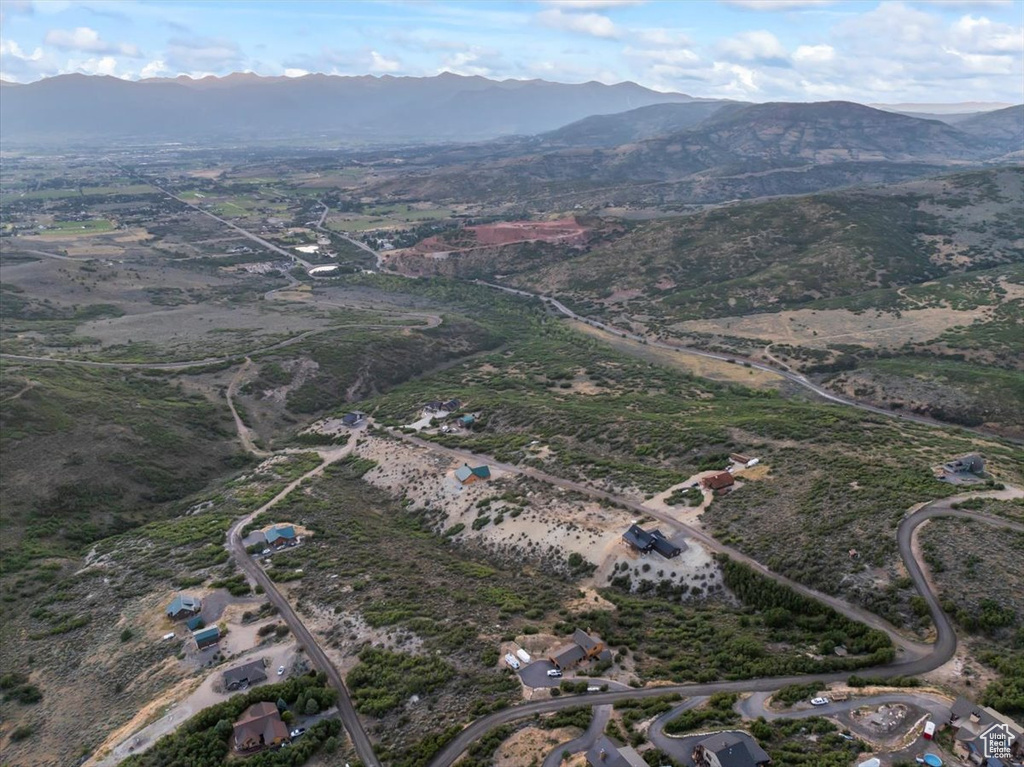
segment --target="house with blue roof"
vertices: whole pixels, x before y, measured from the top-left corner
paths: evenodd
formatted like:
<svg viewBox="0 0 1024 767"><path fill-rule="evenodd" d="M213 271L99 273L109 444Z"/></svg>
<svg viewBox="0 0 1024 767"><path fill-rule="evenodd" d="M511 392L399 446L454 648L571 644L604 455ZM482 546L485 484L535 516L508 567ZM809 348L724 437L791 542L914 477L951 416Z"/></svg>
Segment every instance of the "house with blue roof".
<svg viewBox="0 0 1024 767"><path fill-rule="evenodd" d="M273 527L265 533L265 539L267 544L274 548L280 548L287 545L292 545L298 540L293 526L287 525L285 526L277 526Z"/></svg>
<svg viewBox="0 0 1024 767"><path fill-rule="evenodd" d="M178 594L167 606L165 611L168 618L172 620L180 620L197 615L201 612L202 606L201 600L197 597L184 594Z"/></svg>

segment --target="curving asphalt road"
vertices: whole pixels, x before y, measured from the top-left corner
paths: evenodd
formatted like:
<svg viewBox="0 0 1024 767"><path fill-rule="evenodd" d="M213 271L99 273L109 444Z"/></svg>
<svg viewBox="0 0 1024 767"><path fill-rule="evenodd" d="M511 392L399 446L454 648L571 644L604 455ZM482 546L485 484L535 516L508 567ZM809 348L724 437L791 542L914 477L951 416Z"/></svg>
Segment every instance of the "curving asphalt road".
<svg viewBox="0 0 1024 767"><path fill-rule="evenodd" d="M649 346L688 355L697 356L741 365L774 374L810 391L817 396L828 401L845 405L886 417L931 426L939 426L973 433L989 438L999 438L1019 444L1024 444L1024 440L1008 437L999 437L983 430L954 425L911 413L899 413L838 395L816 384L800 374L743 357L700 350L690 347L649 338L576 313L554 298L479 280L472 280L478 284L507 293L540 300L552 307L568 318L582 322L616 336L643 343Z"/></svg>
<svg viewBox="0 0 1024 767"><path fill-rule="evenodd" d="M956 634L929 585L919 562L913 556L912 544L915 528L931 518L946 516L974 519L993 526L1024 532L1024 525L1009 520L951 508L956 499L947 498L928 504L903 518L897 533L899 550L912 581L927 602L936 630L936 642L929 646L907 640L877 616L793 582L697 530L631 500L529 468L514 467L471 452L447 448L403 434L395 435L407 441L470 460L485 460L497 468L620 504L683 530L713 550L724 552L802 593L826 603L851 618L886 631L911 659L882 667L860 670L864 674L883 677L923 674L945 663L956 650ZM228 549L240 568L263 589L317 667L324 671L338 692L340 716L364 765L375 767L380 765L339 672L274 583L246 552L239 532L253 517L279 502L309 477L320 474L326 466L344 457L353 448L349 445L333 451L321 451L323 463L290 484L262 507L235 522L228 534ZM496 726L536 714L580 705L582 696L599 711L620 700L648 698L675 692L691 697L683 706L697 705L695 699L717 692L769 691L806 680L804 675L706 684L673 685L563 697L519 705L482 718L468 726L432 760L431 767L448 767L474 742ZM578 315L556 299L480 281L497 290L542 300L564 315L617 335L672 351L747 365L781 376L827 400L886 416L932 425L947 425L918 416L897 413L837 396L797 374L741 358L712 353L650 339ZM198 362L149 364L88 362L4 354L2 358L32 362L66 363L100 367L140 367L172 369L226 361L245 355L235 355ZM243 236L308 267L304 260L215 215L194 206L146 180L159 191L239 232ZM845 680L847 673L813 675L824 682ZM594 724L579 741L584 749ZM272 346L267 349L297 342L302 336ZM544 765L564 748L573 747L574 741L550 755ZM377 254L363 244L352 241L372 253Z"/></svg>
<svg viewBox="0 0 1024 767"><path fill-rule="evenodd" d="M753 720L762 715L766 720L785 719L802 719L820 716L830 717L865 706L899 703L916 706L925 710L936 721L945 721L949 714L949 704L943 697L934 694L913 692L903 693L896 692L863 697L857 697L841 702L834 702L824 706L782 711L774 711L763 706L768 693L757 693L744 700L739 701L734 708L745 718ZM649 739L658 749L685 764L689 764L693 746L704 735L671 736L664 733L664 726L679 714L704 702L708 698L700 697L690 699L655 719L648 731Z"/></svg>
<svg viewBox="0 0 1024 767"><path fill-rule="evenodd" d="M474 742L496 726L536 714L549 712L581 704L581 697L594 706L623 700L654 697L674 692L690 697L707 696L717 692L744 692L773 691L787 685L806 682L808 675L787 676L705 684L685 684L563 697L512 707L475 721L464 730L432 760L429 767L448 767ZM950 507L958 499L946 498L929 504L907 515L898 528L898 542L900 553L915 586L927 601L936 629L937 641L929 646L930 652L921 657L880 667L858 670L858 674L887 678L925 673L942 665L952 657L956 648L956 635L951 621L941 609L937 598L931 590L920 565L914 557L912 547L913 532L923 523L937 517L950 516L973 519L995 527L1024 532L1024 524L965 510L955 510ZM811 675L825 683L844 681L849 677L849 672L827 674ZM779 580L774 574L765 573Z"/></svg>
<svg viewBox="0 0 1024 767"><path fill-rule="evenodd" d="M589 749L603 733L612 712L612 705L603 705L594 707L591 723L585 732L580 736L558 746L550 752L543 762L542 767L559 767L562 762L562 754L566 752L573 754L583 752Z"/></svg>
<svg viewBox="0 0 1024 767"><path fill-rule="evenodd" d="M726 554L737 561L742 562L763 575L779 582L808 597L827 604L848 617L889 634L897 645L910 657L922 657L932 649L930 645L909 639L900 634L897 628L879 616L865 609L849 604L838 598L818 591L771 570L753 558L720 542L700 529L686 524L666 513L650 508L639 502L571 480L555 476L531 467L522 467L497 461L490 456L456 448L450 448L397 431L388 430L393 436L409 443L437 452L441 452L463 461L485 463L501 471L528 477L558 487L610 502L656 519L665 524L685 533L711 550Z"/></svg>

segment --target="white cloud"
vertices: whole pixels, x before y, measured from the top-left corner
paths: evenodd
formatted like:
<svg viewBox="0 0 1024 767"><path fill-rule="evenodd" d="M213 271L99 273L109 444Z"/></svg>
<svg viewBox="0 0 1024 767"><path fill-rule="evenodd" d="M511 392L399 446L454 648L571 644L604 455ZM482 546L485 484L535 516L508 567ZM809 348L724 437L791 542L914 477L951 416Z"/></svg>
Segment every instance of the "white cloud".
<svg viewBox="0 0 1024 767"><path fill-rule="evenodd" d="M311 73L305 69L297 68L286 68L284 71L284 76L289 78L302 77Z"/></svg>
<svg viewBox="0 0 1024 767"><path fill-rule="evenodd" d="M836 55L835 50L832 46L825 44L818 45L802 45L797 47L792 56L794 62L801 64L805 63L812 64L818 64L835 60Z"/></svg>
<svg viewBox="0 0 1024 767"><path fill-rule="evenodd" d="M45 35L44 42L61 50L113 54L131 57L138 57L142 55L138 47L133 44L123 43L111 43L103 40L97 31L88 27L78 27L73 30L51 29Z"/></svg>
<svg viewBox="0 0 1024 767"><path fill-rule="evenodd" d="M164 58L170 69L179 72L217 72L222 73L241 70L244 64L244 57L236 42L222 38L196 37L177 37L168 41Z"/></svg>
<svg viewBox="0 0 1024 767"><path fill-rule="evenodd" d="M965 49L976 52L1001 53L1019 53L1024 47L1024 28L1004 24L994 23L985 17L975 17L968 15L958 20L952 27L951 35L954 42Z"/></svg>
<svg viewBox="0 0 1024 767"><path fill-rule="evenodd" d="M147 63L141 70L138 77L145 79L145 78L158 77L168 72L165 62L161 60L154 60Z"/></svg>
<svg viewBox="0 0 1024 767"><path fill-rule="evenodd" d="M663 28L651 28L649 29L631 29L628 33L629 38L641 44L652 46L692 46L691 37L682 31Z"/></svg>
<svg viewBox="0 0 1024 767"><path fill-rule="evenodd" d="M10 40L0 40L0 57L12 57L21 61L38 61L42 59L44 54L42 48L37 47L30 55L23 51L16 41Z"/></svg>
<svg viewBox="0 0 1024 767"><path fill-rule="evenodd" d="M615 38L619 36L619 31L614 24L608 17L594 13L565 13L557 7L537 13L536 19L545 26L552 28L575 32L601 38Z"/></svg>
<svg viewBox="0 0 1024 767"><path fill-rule="evenodd" d="M750 10L763 11L792 11L831 5L836 0L721 0L724 4Z"/></svg>
<svg viewBox="0 0 1024 767"><path fill-rule="evenodd" d="M369 71L376 73L390 73L400 71L402 67L401 62L396 59L389 59L374 50L370 50L370 58Z"/></svg>
<svg viewBox="0 0 1024 767"><path fill-rule="evenodd" d="M654 62L658 64L670 65L676 67L694 66L700 63L700 58L694 51L684 48L648 49L638 49L627 47L623 52L627 57Z"/></svg>
<svg viewBox="0 0 1024 767"><path fill-rule="evenodd" d="M77 64L75 71L88 75L102 75L116 77L120 76L117 74L118 62L114 56L104 56L102 57L88 59Z"/></svg>
<svg viewBox="0 0 1024 767"><path fill-rule="evenodd" d="M645 0L540 0L546 5L571 9L605 9L626 6L634 6L643 4Z"/></svg>
<svg viewBox="0 0 1024 767"><path fill-rule="evenodd" d="M756 62L772 64L785 63L789 55L779 40L770 32L763 30L755 30L741 33L733 37L720 41L718 48L721 54L728 59L749 62Z"/></svg>

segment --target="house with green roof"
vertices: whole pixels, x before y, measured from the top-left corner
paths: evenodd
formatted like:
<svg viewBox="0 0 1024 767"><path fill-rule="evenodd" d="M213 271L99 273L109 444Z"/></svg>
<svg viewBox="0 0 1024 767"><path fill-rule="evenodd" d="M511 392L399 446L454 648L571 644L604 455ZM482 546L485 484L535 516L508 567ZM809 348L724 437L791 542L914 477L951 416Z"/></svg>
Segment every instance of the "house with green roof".
<svg viewBox="0 0 1024 767"><path fill-rule="evenodd" d="M274 548L279 548L286 545L290 545L296 542L296 533L293 526L287 525L285 526L273 527L265 533L265 539L267 544Z"/></svg>
<svg viewBox="0 0 1024 767"><path fill-rule="evenodd" d="M201 600L197 597L184 594L179 594L168 604L165 611L168 618L172 620L180 620L197 615L201 612L202 604Z"/></svg>
<svg viewBox="0 0 1024 767"><path fill-rule="evenodd" d="M464 465L455 471L455 478L463 485L467 485L479 480L485 480L491 478L490 470L488 466L471 467L467 464Z"/></svg>
<svg viewBox="0 0 1024 767"><path fill-rule="evenodd" d="M193 638L195 641L198 650L202 650L219 643L220 635L220 630L218 626L213 626L199 630L193 633Z"/></svg>

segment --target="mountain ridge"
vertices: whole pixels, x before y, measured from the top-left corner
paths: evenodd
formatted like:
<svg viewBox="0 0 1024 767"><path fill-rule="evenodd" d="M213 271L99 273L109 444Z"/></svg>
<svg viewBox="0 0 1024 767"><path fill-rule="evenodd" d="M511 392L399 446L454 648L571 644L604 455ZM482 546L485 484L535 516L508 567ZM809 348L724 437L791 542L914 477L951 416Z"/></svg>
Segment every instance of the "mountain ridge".
<svg viewBox="0 0 1024 767"><path fill-rule="evenodd" d="M612 113L657 103L694 101L693 97L681 93L653 91L630 81L609 85L592 81L573 85L542 80L497 80L449 73L428 77L306 75L292 79L237 73L219 78L151 78L134 82L107 76L65 75L9 87L0 125L8 142L49 143L71 141L100 143L127 139L197 141L309 137L378 141L442 141L483 140L508 135L541 133L594 114Z"/></svg>

